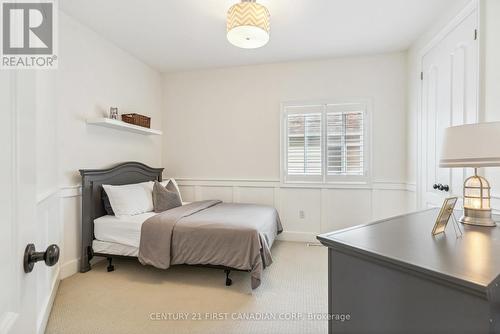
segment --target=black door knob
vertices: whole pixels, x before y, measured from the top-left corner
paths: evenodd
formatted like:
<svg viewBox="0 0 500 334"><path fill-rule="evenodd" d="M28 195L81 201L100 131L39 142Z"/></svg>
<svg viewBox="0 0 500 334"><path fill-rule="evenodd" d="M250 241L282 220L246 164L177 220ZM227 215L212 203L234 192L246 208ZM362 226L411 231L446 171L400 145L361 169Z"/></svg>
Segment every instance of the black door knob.
<svg viewBox="0 0 500 334"><path fill-rule="evenodd" d="M434 184L433 187L433 189L436 189L434 190L438 189L443 185L439 184Z"/></svg>
<svg viewBox="0 0 500 334"><path fill-rule="evenodd" d="M439 187L439 190L447 192L449 191L449 186L447 185L441 185L441 187Z"/></svg>
<svg viewBox="0 0 500 334"><path fill-rule="evenodd" d="M32 271L35 263L43 260L47 266L51 266L55 265L58 261L60 252L58 245L53 244L48 247L45 252L36 252L34 244L28 244L25 250L24 256L24 260L23 264L25 273L28 273Z"/></svg>

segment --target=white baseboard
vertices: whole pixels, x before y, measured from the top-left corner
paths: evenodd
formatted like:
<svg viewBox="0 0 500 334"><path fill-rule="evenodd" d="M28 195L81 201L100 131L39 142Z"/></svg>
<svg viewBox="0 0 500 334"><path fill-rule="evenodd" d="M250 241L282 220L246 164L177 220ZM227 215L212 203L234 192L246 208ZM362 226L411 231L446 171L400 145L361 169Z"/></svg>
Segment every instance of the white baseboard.
<svg viewBox="0 0 500 334"><path fill-rule="evenodd" d="M61 280L71 276L75 274L79 271L80 258L78 258L69 261L63 264L60 268L60 278Z"/></svg>
<svg viewBox="0 0 500 334"><path fill-rule="evenodd" d="M79 272L81 270L79 269L80 263L80 258L79 258L68 261L61 266L60 273L60 279L62 280L71 276ZM103 258L95 258L91 260L91 265L93 265L101 261L106 260Z"/></svg>
<svg viewBox="0 0 500 334"><path fill-rule="evenodd" d="M279 235L278 236L278 240L286 241L299 242L317 242L319 241L315 238L317 234L313 233L304 232L284 231Z"/></svg>
<svg viewBox="0 0 500 334"><path fill-rule="evenodd" d="M45 331L51 311L56 296L60 281L60 275L61 271L59 267L54 275L54 279L52 283L50 296L48 298L46 303L42 309L40 318L41 320L37 327L37 334L41 334L45 333Z"/></svg>

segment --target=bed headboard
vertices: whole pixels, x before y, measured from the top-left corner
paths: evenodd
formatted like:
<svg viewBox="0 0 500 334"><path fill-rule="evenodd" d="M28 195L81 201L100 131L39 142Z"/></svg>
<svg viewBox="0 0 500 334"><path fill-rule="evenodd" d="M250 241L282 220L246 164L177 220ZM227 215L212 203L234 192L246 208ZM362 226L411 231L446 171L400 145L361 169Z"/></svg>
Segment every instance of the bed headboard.
<svg viewBox="0 0 500 334"><path fill-rule="evenodd" d="M102 197L102 184L119 185L130 184L156 180L161 181L162 179L163 168L153 168L138 162L126 162L107 169L82 169L80 172L82 179L82 252L81 257L80 272L85 272L91 269L89 262L92 256L92 242L94 238L94 219L106 215L103 204Z"/></svg>

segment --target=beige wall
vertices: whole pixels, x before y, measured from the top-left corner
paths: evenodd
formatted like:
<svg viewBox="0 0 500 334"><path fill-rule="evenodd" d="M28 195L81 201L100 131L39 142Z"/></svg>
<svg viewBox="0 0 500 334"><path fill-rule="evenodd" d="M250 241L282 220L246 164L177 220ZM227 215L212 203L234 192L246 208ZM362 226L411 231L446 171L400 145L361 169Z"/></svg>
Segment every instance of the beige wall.
<svg viewBox="0 0 500 334"><path fill-rule="evenodd" d="M372 173L375 180L404 182L406 163L406 53L396 53L377 56L275 64L177 73L164 75L164 131L163 160L168 174L178 177L197 178L254 179L278 180L280 176L280 103L287 101L302 101L326 99L372 98L374 105L372 118L373 134L373 164Z"/></svg>
<svg viewBox="0 0 500 334"><path fill-rule="evenodd" d="M36 74L36 116L36 155L37 173L36 177L37 183L37 196L43 196L45 193L56 190L58 186L58 171L59 169L57 155L58 157L57 123L58 115L57 110L56 71L38 71Z"/></svg>
<svg viewBox="0 0 500 334"><path fill-rule="evenodd" d="M59 36L59 67L57 71L60 157L61 178L59 183L65 186L80 183L78 168L103 168L119 162L134 160L155 166L161 166L161 138L140 135L87 125L85 121L90 118L107 116L110 106L119 107L120 113L135 112L152 116L152 128L160 128L162 116L161 109L161 77L159 73L102 38L61 11L59 19L60 23Z"/></svg>
<svg viewBox="0 0 500 334"><path fill-rule="evenodd" d="M229 202L245 202L271 205L278 209L285 231L281 237L289 240L314 241L317 234L339 229L406 212L411 192L407 191L406 178L406 53L393 53L384 55L262 65L177 73L164 75L163 162L167 175L178 178L184 198L189 201L216 198ZM283 187L280 183L280 103L290 101L337 100L367 98L374 102L371 116L372 128L373 183L359 187L353 186L314 187L310 186L297 187L290 185Z"/></svg>
<svg viewBox="0 0 500 334"><path fill-rule="evenodd" d="M61 276L65 277L76 272L80 255L81 233L81 197L79 191L80 178L78 168L105 168L117 163L127 161L139 161L157 167L161 167L161 137L147 136L87 125L86 119L105 116L110 106L118 106L121 112L135 112L152 116L152 128L161 128L162 121L161 100L161 75L157 72L79 23L69 16L60 11L59 22L59 67L56 72L57 102L57 123L59 180L63 229L63 240Z"/></svg>

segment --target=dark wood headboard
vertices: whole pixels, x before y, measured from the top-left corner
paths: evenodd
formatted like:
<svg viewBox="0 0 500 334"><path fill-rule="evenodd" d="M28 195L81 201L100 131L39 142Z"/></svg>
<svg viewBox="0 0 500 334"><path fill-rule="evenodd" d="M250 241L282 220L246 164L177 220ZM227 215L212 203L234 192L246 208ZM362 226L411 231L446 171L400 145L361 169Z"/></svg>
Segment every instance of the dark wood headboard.
<svg viewBox="0 0 500 334"><path fill-rule="evenodd" d="M163 168L153 168L138 162L126 162L107 169L82 169L80 172L82 179L82 250L80 268L80 272L85 272L90 270L90 260L92 256L92 242L94 238L94 220L102 216L106 215L102 199L102 184L117 185L121 185L137 183L157 180L161 182L162 178Z"/></svg>

